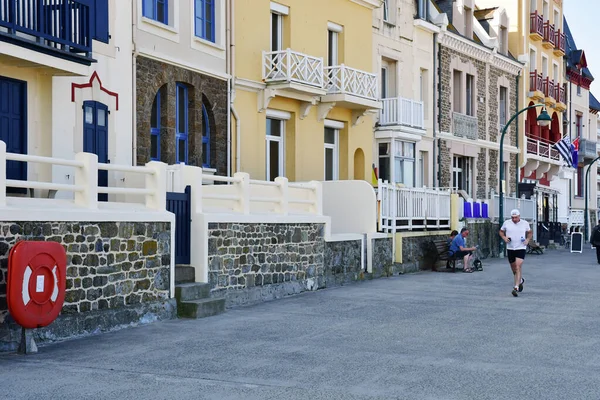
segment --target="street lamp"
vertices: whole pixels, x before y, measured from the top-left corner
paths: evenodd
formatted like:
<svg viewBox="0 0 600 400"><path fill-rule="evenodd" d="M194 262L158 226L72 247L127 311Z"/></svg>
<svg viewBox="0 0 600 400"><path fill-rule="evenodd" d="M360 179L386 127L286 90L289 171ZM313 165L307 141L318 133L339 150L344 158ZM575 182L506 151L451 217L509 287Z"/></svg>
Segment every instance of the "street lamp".
<svg viewBox="0 0 600 400"><path fill-rule="evenodd" d="M546 127L550 125L552 119L546 110L545 104L535 104L530 106L529 106L522 109L512 116L510 120L506 124L502 130L500 139L499 158L499 167L500 171L499 176L499 221L501 225L503 221L503 210L504 206L503 201L503 191L502 182L504 179L503 156L503 147L504 137L508 128L513 120L514 120L523 112L536 107L544 107L536 120L540 127ZM500 241L499 251L502 255L504 242Z"/></svg>
<svg viewBox="0 0 600 400"><path fill-rule="evenodd" d="M584 240L587 240L588 236L588 198L589 172L591 167L596 161L600 159L600 156L598 156L589 164L586 170L585 179L585 202L584 223L584 231L585 233Z"/></svg>

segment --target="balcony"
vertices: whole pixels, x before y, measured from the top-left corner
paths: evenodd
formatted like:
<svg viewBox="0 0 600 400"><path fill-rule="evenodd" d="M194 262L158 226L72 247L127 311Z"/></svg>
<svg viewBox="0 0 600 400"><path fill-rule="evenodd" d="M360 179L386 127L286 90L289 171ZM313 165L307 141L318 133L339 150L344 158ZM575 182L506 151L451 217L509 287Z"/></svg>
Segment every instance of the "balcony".
<svg viewBox="0 0 600 400"><path fill-rule="evenodd" d="M529 93L530 91L529 97L534 99L541 100L545 98L544 94L543 83L543 79L541 74L538 74L537 70L530 72Z"/></svg>
<svg viewBox="0 0 600 400"><path fill-rule="evenodd" d="M453 130L454 136L468 138L468 139L477 140L478 136L478 122L477 117L471 116L466 115L461 113L453 112Z"/></svg>
<svg viewBox="0 0 600 400"><path fill-rule="evenodd" d="M382 99L382 109L380 112L379 125L384 126L405 126L425 130L424 121L424 107L423 102L400 97L390 98Z"/></svg>
<svg viewBox="0 0 600 400"><path fill-rule="evenodd" d="M303 94L314 95L324 95L326 92L324 88L323 58L314 57L294 51L290 49L268 52L263 52L262 75L264 82L274 89L286 89Z"/></svg>
<svg viewBox="0 0 600 400"><path fill-rule="evenodd" d="M538 140L537 138L527 137L527 154L537 156L541 158L556 161L560 161L560 155L558 150L554 149L550 143L545 141Z"/></svg>
<svg viewBox="0 0 600 400"><path fill-rule="evenodd" d="M567 107L566 102L566 85L564 84L555 84L554 87L554 98L556 101L555 109L560 112L566 111Z"/></svg>
<svg viewBox="0 0 600 400"><path fill-rule="evenodd" d="M589 159L593 159L598 156L596 143L597 142L589 139L580 139L579 145L578 156Z"/></svg>
<svg viewBox="0 0 600 400"><path fill-rule="evenodd" d="M355 109L381 109L381 103L378 99L378 83L377 76L371 73L351 68L342 64L338 66L325 67L324 72L325 86L327 91L327 95L321 98L321 102L335 103L346 108Z"/></svg>
<svg viewBox="0 0 600 400"><path fill-rule="evenodd" d="M565 55L566 50L566 38L565 34L560 31L560 29L558 29L555 33L555 46L553 51L555 55L561 57Z"/></svg>
<svg viewBox="0 0 600 400"><path fill-rule="evenodd" d="M540 41L544 36L544 25L543 16L539 15L537 11L530 14L530 39Z"/></svg>
<svg viewBox="0 0 600 400"><path fill-rule="evenodd" d="M552 80L548 77L542 79L542 91L544 95L544 101L547 106L551 106L554 107L556 103L555 96L555 85L553 80Z"/></svg>
<svg viewBox="0 0 600 400"><path fill-rule="evenodd" d="M1 0L0 4L0 40L9 44L3 48L0 61L14 64L16 60L21 65L35 67L48 67L73 73L73 63L88 66L94 61L91 57L92 49L92 38L90 30L90 24L94 15L89 0ZM66 60L70 63L65 66L61 60Z"/></svg>
<svg viewBox="0 0 600 400"><path fill-rule="evenodd" d="M554 25L549 22L550 21L545 21L543 25L543 44L542 42L543 47L544 47L548 49L553 49L555 46L556 34Z"/></svg>

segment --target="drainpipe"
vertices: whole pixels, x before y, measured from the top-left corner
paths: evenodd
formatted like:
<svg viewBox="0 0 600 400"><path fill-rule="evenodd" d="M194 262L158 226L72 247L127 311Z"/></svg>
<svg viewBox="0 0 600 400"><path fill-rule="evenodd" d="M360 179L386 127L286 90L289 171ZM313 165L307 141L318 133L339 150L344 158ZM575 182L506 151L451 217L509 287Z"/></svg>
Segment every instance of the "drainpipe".
<svg viewBox="0 0 600 400"><path fill-rule="evenodd" d="M432 184L433 188L438 187L436 176L436 112L436 90L435 92L436 84L436 43L437 35L435 32L433 35L433 68L432 72L433 82L433 87L432 94L433 92L432 107L432 113L433 143L433 154L432 163L433 167L432 169L433 175L432 173L433 180Z"/></svg>
<svg viewBox="0 0 600 400"><path fill-rule="evenodd" d="M235 24L235 0L229 0L230 10L229 20L230 34L229 55L230 63L229 61L230 77L230 95L229 104L231 113L235 119L236 129L236 172L241 172L241 122L238 114L234 107L235 93ZM229 129L229 147L231 143L231 126ZM231 157L231 150L230 155Z"/></svg>
<svg viewBox="0 0 600 400"><path fill-rule="evenodd" d="M137 165L137 131L136 127L137 123L137 98L136 94L137 86L136 82L137 72L137 58L139 54L137 47L137 37L136 33L137 29L137 17L136 8L137 2L132 2L132 48L133 52L132 63L132 128L132 164L133 166Z"/></svg>
<svg viewBox="0 0 600 400"><path fill-rule="evenodd" d="M518 199L520 195L518 186L520 179L519 156L519 153L517 150L516 157L516 196ZM516 78L516 110L519 110L519 87L521 71L520 70ZM516 140L515 141L515 145L518 151L519 145L519 120L517 119L516 123L515 136Z"/></svg>
<svg viewBox="0 0 600 400"><path fill-rule="evenodd" d="M227 176L230 178L231 174L231 113L228 109L226 127L227 131ZM231 0L226 3L227 12L226 10L226 48L228 52L231 44ZM232 84L231 69L231 58L228 54L226 57L226 72L229 76L227 82L227 107L230 108L232 104L231 103L231 88Z"/></svg>

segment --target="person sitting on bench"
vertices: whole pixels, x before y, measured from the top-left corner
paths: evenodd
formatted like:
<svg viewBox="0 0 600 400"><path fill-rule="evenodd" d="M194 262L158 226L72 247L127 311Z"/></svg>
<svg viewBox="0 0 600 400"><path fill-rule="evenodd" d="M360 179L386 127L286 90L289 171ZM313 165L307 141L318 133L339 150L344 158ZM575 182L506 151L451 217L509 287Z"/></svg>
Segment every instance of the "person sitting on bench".
<svg viewBox="0 0 600 400"><path fill-rule="evenodd" d="M447 240L447 245L448 249L450 249L453 239L458 235L458 231L457 230L453 230L450 235L450 236ZM446 268L450 268L450 260L453 256L455 254L450 251L448 251L448 258L449 258L446 263Z"/></svg>
<svg viewBox="0 0 600 400"><path fill-rule="evenodd" d="M465 227L461 229L460 235L455 236L452 242L449 249L450 255L455 257L458 259L463 258L463 272L470 273L474 271L469 267L469 263L472 257L472 252L477 249L474 247L467 248L465 243L465 239L469 234L469 229Z"/></svg>

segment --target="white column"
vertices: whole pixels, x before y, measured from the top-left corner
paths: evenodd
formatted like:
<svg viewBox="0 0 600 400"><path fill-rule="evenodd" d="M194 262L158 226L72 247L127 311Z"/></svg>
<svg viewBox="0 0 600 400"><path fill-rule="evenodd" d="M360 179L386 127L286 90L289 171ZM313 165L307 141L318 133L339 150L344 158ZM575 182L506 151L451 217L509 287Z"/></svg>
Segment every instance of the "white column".
<svg viewBox="0 0 600 400"><path fill-rule="evenodd" d="M80 186L83 190L75 192L74 200L76 205L92 209L98 209L98 158L96 154L81 152L75 155L75 160L83 162L83 167L76 168L74 182L75 186Z"/></svg>
<svg viewBox="0 0 600 400"><path fill-rule="evenodd" d="M146 195L145 199L146 207L156 210L166 210L166 191L167 180L166 176L167 172L167 166L165 163L156 161L151 161L146 164L146 166L154 171L154 174L146 176L145 188L151 190L152 194Z"/></svg>

